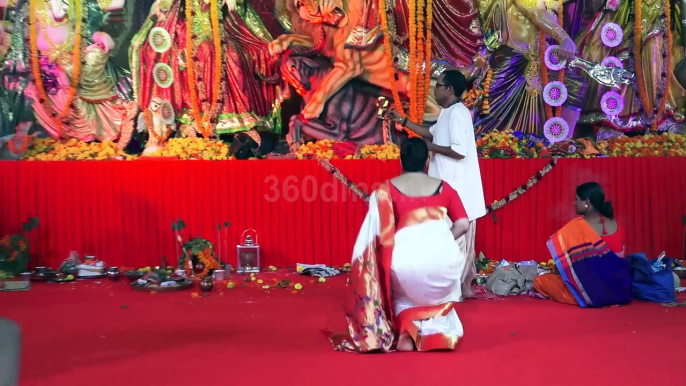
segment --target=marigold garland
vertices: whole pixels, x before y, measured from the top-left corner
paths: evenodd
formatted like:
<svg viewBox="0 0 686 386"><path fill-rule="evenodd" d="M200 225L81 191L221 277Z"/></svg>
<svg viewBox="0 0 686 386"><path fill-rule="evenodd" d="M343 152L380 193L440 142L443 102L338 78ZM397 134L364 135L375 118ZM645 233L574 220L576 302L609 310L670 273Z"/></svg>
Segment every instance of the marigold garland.
<svg viewBox="0 0 686 386"><path fill-rule="evenodd" d="M484 89L484 93L482 105L482 114L486 115L490 113L490 106L489 101L490 91L492 80L493 72L492 68L488 70L485 80Z"/></svg>
<svg viewBox="0 0 686 386"><path fill-rule="evenodd" d="M503 207L507 204L515 200L520 196L528 191L532 187L540 181L544 176L550 172L557 163L557 158L553 158L550 162L546 164L543 168L528 180L526 184L522 185L516 189L512 191L509 195L504 198L500 200L495 201L490 205L487 206L487 212L493 212Z"/></svg>
<svg viewBox="0 0 686 386"><path fill-rule="evenodd" d="M416 19L416 30L415 34L416 44L415 62L416 70L416 82L411 85L415 95L415 106L414 106L416 118L415 122L421 125L423 118L422 97L424 93L424 82L427 69L423 68L424 64L425 51L424 44L424 12L425 0L416 0L416 10L417 14Z"/></svg>
<svg viewBox="0 0 686 386"><path fill-rule="evenodd" d="M155 139L160 143L162 143L168 139L171 134L172 130L167 129L165 134L161 136L156 133L153 126L150 110L145 108L144 112L144 116L148 130L151 136Z"/></svg>
<svg viewBox="0 0 686 386"><path fill-rule="evenodd" d="M540 30L539 35L539 52L541 79L543 84L545 85L549 83L549 76L547 67L544 60L545 56L546 40L546 33L542 30ZM545 107L545 120L550 119L553 115L552 111L552 107L546 103L544 103Z"/></svg>
<svg viewBox="0 0 686 386"><path fill-rule="evenodd" d="M642 0L636 0L635 4L634 35L634 45L633 50L636 75L636 83L642 106L648 116L654 118L650 128L653 131L657 130L658 124L661 117L664 113L670 92L669 81L668 79L664 92L663 98L659 106L656 110L651 107L643 79L644 73L641 60L642 36ZM667 48L667 68L664 73L671 77L673 69L673 38L671 28L671 5L669 1L666 1L664 14L665 20L664 24ZM648 111L657 113L654 116Z"/></svg>
<svg viewBox="0 0 686 386"><path fill-rule="evenodd" d="M558 23L561 29L563 26L563 2L559 0L558 11ZM559 82L564 83L565 75L565 68L562 68L559 72ZM561 117L562 110L562 106L556 108L556 117Z"/></svg>
<svg viewBox="0 0 686 386"><path fill-rule="evenodd" d="M82 16L82 5L81 0L74 0L75 15L74 40L72 55L73 72L71 78L71 84L63 110L54 123L57 128L57 138L62 137L62 130L63 122L67 117L71 110L71 106L76 94L80 79L81 59L81 38ZM29 11L30 43L32 62L32 72L41 104L48 110L52 110L50 103L45 91L41 75L39 51L37 44L38 30L36 18L36 2L39 0L30 0Z"/></svg>
<svg viewBox="0 0 686 386"><path fill-rule="evenodd" d="M389 79L390 88L392 93L397 112L403 117L406 117L402 106L402 102L397 88L397 84L395 80L396 74L393 63L393 54L391 44L391 38L385 0L379 0L380 17L382 25L382 29L384 34L384 44L387 68Z"/></svg>
<svg viewBox="0 0 686 386"><path fill-rule="evenodd" d="M219 37L217 4L216 0L211 0L210 5L211 6L210 15L214 43L215 59L215 70L213 88L213 97L212 106L203 119L200 113L198 101L196 78L194 69L193 50L193 44L192 7L192 0L186 0L185 15L186 13L186 43L187 75L189 87L190 99L192 113L199 130L205 139L209 138L213 130L209 116L214 111L219 100L219 92L221 73L221 50Z"/></svg>
<svg viewBox="0 0 686 386"><path fill-rule="evenodd" d="M539 55L541 71L541 78L543 86L549 83L549 78L548 69L545 63L545 52L547 44L546 39L546 34L542 29L539 33ZM557 14L559 27L563 28L563 5L561 0L558 4ZM545 102L545 108L546 120L553 117L552 107ZM559 81L564 84L564 68L559 71ZM557 117L561 117L562 109L561 106L556 108L555 115Z"/></svg>
<svg viewBox="0 0 686 386"><path fill-rule="evenodd" d="M432 70L432 37L433 15L433 0L427 0L427 9L426 32L425 59L425 64L424 66L425 70L424 91L420 99L425 102L421 105L422 111L421 117L423 118L424 112L426 107L426 103L428 100L432 73L431 68Z"/></svg>
<svg viewBox="0 0 686 386"><path fill-rule="evenodd" d="M417 77L416 64L417 66L416 48L417 40L416 35L417 31L416 14L416 0L409 0L409 19L408 23L409 31L409 62L408 73L410 80L409 88L410 88L408 95L410 104L409 119L414 122L416 121L416 112L415 108L416 104L416 85Z"/></svg>
<svg viewBox="0 0 686 386"><path fill-rule="evenodd" d="M28 146L29 146L31 137L27 135L24 138L23 143L20 148L17 148L15 144L14 145L14 140L13 138L8 141L8 146L10 151L16 155L18 155L22 153L27 150Z"/></svg>
<svg viewBox="0 0 686 386"><path fill-rule="evenodd" d="M392 93L397 112L399 113L401 117L405 118L406 116L402 106L402 101L397 87L396 78L396 72L393 63L393 51L391 45L391 37L385 0L379 0L380 17L384 36L384 44L387 68L390 88ZM408 134L409 137L419 137L419 135L405 127L404 129Z"/></svg>

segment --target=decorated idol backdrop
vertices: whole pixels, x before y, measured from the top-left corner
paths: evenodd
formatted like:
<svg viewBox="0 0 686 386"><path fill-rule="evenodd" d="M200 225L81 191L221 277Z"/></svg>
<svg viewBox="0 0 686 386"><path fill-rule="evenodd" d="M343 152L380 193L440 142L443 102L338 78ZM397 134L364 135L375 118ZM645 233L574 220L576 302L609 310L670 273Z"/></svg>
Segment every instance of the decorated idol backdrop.
<svg viewBox="0 0 686 386"><path fill-rule="evenodd" d="M141 0L0 0L2 27L0 31L0 58L3 105L13 118L2 125L4 141L12 140L16 158L34 157L42 151L30 145L46 136L41 146L54 147L69 140L97 144L98 158L130 158L141 154L183 156L185 146L208 147L195 140L213 141L213 158L221 158L235 152L222 142L242 133L237 142L261 148L255 155L264 153L284 133L292 145L312 139L373 144L390 143L412 133L384 118L387 110L396 110L413 121L431 125L441 111L432 95L438 76L447 69L460 69L470 81L470 89L463 95L464 103L473 110L475 132L487 143L499 133L512 132L535 143L572 149L576 129L600 128L603 139L634 132L679 131L684 119L686 72L684 60L681 2L660 0L583 0L569 2L514 0Z"/></svg>

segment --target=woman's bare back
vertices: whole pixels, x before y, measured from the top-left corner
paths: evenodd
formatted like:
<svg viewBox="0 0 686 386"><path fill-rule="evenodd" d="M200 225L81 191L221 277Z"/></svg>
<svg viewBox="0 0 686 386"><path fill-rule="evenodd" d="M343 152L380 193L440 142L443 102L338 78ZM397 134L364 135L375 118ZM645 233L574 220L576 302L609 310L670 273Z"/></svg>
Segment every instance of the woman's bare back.
<svg viewBox="0 0 686 386"><path fill-rule="evenodd" d="M392 179L390 181L396 189L406 196L413 197L423 197L430 196L436 193L438 188L441 186L441 180L429 176L423 173L407 173Z"/></svg>

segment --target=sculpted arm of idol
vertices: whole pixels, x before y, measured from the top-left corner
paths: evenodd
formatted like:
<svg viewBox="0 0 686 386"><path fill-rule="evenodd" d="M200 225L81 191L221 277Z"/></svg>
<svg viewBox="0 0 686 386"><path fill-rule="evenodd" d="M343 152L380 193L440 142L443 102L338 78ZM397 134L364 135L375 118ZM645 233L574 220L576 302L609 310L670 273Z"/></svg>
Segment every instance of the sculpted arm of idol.
<svg viewBox="0 0 686 386"><path fill-rule="evenodd" d="M547 12L545 4L543 0L513 0L518 10L535 25L558 42L559 46L559 53L560 57L570 60L574 58L576 51L576 46L574 42L564 30L559 25L555 16Z"/></svg>

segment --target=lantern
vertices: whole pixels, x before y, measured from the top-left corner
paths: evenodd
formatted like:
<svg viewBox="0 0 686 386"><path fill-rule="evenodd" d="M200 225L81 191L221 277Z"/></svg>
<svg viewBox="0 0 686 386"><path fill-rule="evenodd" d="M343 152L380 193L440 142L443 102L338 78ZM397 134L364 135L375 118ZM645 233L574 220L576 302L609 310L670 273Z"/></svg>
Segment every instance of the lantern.
<svg viewBox="0 0 686 386"><path fill-rule="evenodd" d="M237 273L241 274L250 273L258 273L260 270L260 251L259 246L257 243L257 232L253 229L243 231L240 243L237 247ZM249 232L253 233L255 240L250 236Z"/></svg>

